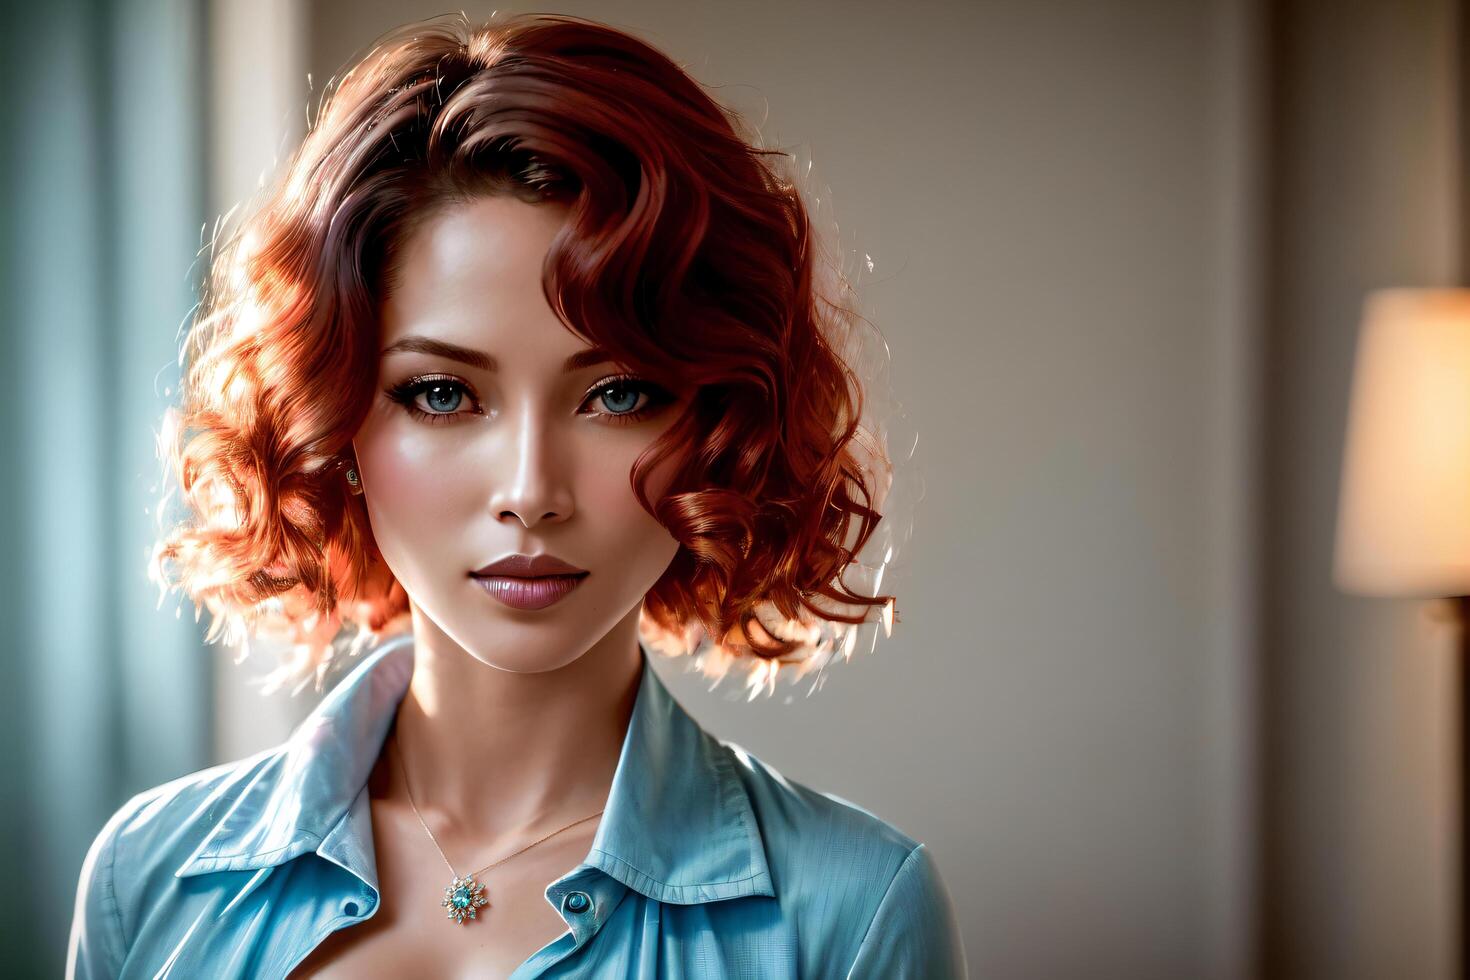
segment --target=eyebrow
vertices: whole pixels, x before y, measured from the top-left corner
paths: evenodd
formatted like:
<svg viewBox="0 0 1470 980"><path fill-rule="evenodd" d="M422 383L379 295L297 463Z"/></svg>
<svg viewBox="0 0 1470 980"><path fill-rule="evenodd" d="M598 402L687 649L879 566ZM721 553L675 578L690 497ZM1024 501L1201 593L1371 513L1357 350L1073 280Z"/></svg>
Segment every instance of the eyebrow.
<svg viewBox="0 0 1470 980"><path fill-rule="evenodd" d="M498 372L498 362L494 357L484 352L428 337L414 335L399 340L382 350L380 356L385 356L396 353L419 353L454 360L490 373ZM603 347L592 347L574 353L563 362L563 373L570 373L587 367L612 361L611 353Z"/></svg>

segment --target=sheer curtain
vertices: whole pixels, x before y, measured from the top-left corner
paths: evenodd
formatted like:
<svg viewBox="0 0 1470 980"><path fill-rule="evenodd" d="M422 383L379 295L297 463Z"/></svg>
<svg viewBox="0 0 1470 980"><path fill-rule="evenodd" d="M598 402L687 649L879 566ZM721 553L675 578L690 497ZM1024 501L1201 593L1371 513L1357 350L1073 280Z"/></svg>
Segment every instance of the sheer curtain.
<svg viewBox="0 0 1470 980"><path fill-rule="evenodd" d="M201 642L204 625L172 595L163 604L144 570L155 527L159 475L154 440L162 408L177 391L179 333L196 301L205 229L204 38L207 18L203 0L38 0L5 4L0 71L5 72L0 266L0 588L5 682L0 689L0 756L4 774L1 861L6 976L60 976L75 887L85 850L109 814L133 793L207 764L210 753L210 663Z"/></svg>

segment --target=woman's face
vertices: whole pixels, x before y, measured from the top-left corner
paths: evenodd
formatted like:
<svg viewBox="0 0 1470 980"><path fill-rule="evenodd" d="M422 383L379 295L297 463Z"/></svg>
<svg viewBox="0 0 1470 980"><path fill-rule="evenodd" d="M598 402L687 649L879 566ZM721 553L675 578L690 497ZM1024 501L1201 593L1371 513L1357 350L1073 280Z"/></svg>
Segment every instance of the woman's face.
<svg viewBox="0 0 1470 980"><path fill-rule="evenodd" d="M635 499L628 475L636 458L675 420L686 402L641 379L617 380L627 374L610 361L595 362L586 343L563 325L543 297L540 271L550 243L569 212L563 204L534 204L499 195L453 206L419 228L400 250L395 291L382 307L378 385L372 409L352 442L376 545L415 606L415 613L482 662L513 671L553 670L579 657L632 614L675 556L678 543ZM564 579L524 588L524 581L479 579L471 573L497 560L514 555L550 555L587 572L571 590L541 609L516 606L514 595L528 596L532 604ZM664 491L674 463L666 460L647 484L653 501Z"/></svg>

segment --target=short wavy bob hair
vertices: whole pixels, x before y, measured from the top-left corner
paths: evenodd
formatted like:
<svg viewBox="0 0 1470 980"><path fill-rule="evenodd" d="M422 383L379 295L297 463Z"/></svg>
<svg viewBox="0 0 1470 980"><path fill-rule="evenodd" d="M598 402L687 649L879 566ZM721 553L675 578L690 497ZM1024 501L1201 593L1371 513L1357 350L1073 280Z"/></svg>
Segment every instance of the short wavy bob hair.
<svg viewBox="0 0 1470 980"><path fill-rule="evenodd" d="M891 633L893 595L860 596L841 582L882 517L876 508L892 477L885 447L861 424L863 388L841 350L859 316L839 300L848 280L820 259L801 192L781 169L789 154L755 147L738 115L720 105L667 56L621 30L567 15L520 15L471 27L460 15L403 26L386 36L325 95L316 122L282 174L212 254L203 297L184 342L181 405L165 412L159 455L190 514L172 528L161 525L149 575L165 589L179 587L214 616L206 640L247 645L248 634L289 640L265 691L322 679L331 660L408 626L408 597L377 552L361 499L346 492L349 444L375 397L379 311L399 243L429 215L480 194L569 204L568 224L547 255L542 288L556 314L578 335L664 386L695 392L688 409L636 463L629 477L639 501L681 544L674 561L644 599L639 634L660 653L698 653L707 674L719 677L736 661L751 664L751 698L787 663L809 667L837 648L850 655L853 631L875 605ZM651 502L643 489L646 472L672 453L681 461L666 495ZM847 608L821 609L815 597Z"/></svg>

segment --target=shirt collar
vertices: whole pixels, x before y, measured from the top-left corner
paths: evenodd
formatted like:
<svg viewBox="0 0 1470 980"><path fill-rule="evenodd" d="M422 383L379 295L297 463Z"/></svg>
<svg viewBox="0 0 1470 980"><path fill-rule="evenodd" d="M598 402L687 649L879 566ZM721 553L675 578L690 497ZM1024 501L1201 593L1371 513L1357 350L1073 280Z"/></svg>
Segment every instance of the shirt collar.
<svg viewBox="0 0 1470 980"><path fill-rule="evenodd" d="M687 904L752 895L775 895L762 841L745 787L734 767L739 756L699 726L669 692L651 666L648 650L640 644L641 679L604 812L585 862L656 901ZM377 887L365 785L413 672L413 647L410 633L382 643L324 697L283 745L237 764L196 812L209 813L213 802L224 799L226 808L175 875L181 877L222 870L248 870L276 865L313 850Z"/></svg>

